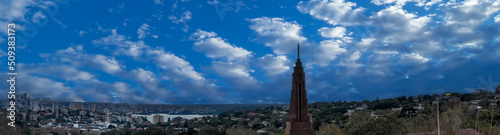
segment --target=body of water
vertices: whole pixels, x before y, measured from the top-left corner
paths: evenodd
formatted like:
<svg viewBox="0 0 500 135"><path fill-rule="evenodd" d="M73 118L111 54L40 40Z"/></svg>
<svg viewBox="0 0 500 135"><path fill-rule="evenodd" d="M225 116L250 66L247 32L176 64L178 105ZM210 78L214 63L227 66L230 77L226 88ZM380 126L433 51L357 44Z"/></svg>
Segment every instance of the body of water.
<svg viewBox="0 0 500 135"><path fill-rule="evenodd" d="M167 122L169 117L171 119L178 117L185 118L185 119L189 119L200 118L206 116L214 116L212 115L204 115L192 114L186 115L178 114L174 115L161 113L157 113L155 114L146 115L134 114L132 116L133 118L140 117L146 117L148 121L153 122L153 116L158 114L159 115L165 116L164 117L164 121Z"/></svg>

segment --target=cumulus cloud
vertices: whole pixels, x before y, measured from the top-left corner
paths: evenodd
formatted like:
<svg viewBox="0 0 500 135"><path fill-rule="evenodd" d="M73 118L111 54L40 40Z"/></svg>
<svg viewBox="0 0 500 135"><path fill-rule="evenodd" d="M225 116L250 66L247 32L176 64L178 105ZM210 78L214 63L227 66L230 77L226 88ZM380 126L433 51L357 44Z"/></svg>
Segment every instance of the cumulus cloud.
<svg viewBox="0 0 500 135"><path fill-rule="evenodd" d="M121 67L117 61L113 58L107 58L106 56L102 55L95 55L91 62L93 62L97 64L106 72L110 73L114 73L118 72L122 70Z"/></svg>
<svg viewBox="0 0 500 135"><path fill-rule="evenodd" d="M88 72L79 70L77 68L67 65L48 65L50 64L25 65L23 64L22 66L24 70L23 71L30 74L34 74L46 76L59 77L69 81L96 81L94 75Z"/></svg>
<svg viewBox="0 0 500 135"><path fill-rule="evenodd" d="M459 3L453 2L444 9L446 13L446 15L444 19L446 25L456 25L465 27L466 26L472 26L467 28L473 28L490 17L492 15L496 13L500 10L500 3L499 1L489 0L480 1L474 0L467 0Z"/></svg>
<svg viewBox="0 0 500 135"><path fill-rule="evenodd" d="M115 51L113 53L116 55L124 55L131 56L135 58L137 58L143 54L147 46L146 46L142 40L134 42L129 40L123 35L117 34L117 30L113 28L112 33L112 34L106 37L100 38L102 39L93 40L92 43L97 46L112 45L117 47Z"/></svg>
<svg viewBox="0 0 500 135"><path fill-rule="evenodd" d="M254 36L251 40L270 48L273 52L255 53L256 49L236 44L234 36L223 36L228 33L198 30L189 35L193 50L204 54L208 63L189 63L194 58L184 51L170 50L162 44L151 46L143 40L148 36L159 37L150 34L150 30L155 29L152 25L140 23L138 29L130 31L110 29L101 31L110 34L93 40L92 44L99 49L94 54L86 52L82 45L74 45L49 53L44 52L39 55L46 60L39 63L21 65L24 72L18 77L29 78L18 84L32 95L50 97L58 100L147 103L286 103L290 88L291 56L296 56L296 44L301 43L301 59L305 63L310 101L329 101L333 99L352 100L375 99L374 95L384 95L380 98L425 93L434 93L437 88L463 89L465 87L477 87L472 85L478 74L499 74L497 68L499 64L491 63L500 57L498 27L500 23L499 2L492 0L477 1L473 0L442 2L438 0L371 0L373 8L361 6L353 1L339 0L311 0L297 3L297 9L301 13L326 23L311 22L300 24L285 17L280 18L264 17L248 19L250 29ZM0 25L6 25L6 18L14 18L21 21L32 21L46 19L34 12L26 12L38 2L26 0L19 4L20 9L11 9L10 5L17 2L2 2L0 11L15 10L20 13L0 17ZM187 32L192 14L187 9L182 9L181 15L169 16L169 20ZM46 95L43 91L55 91L53 95ZM91 31L76 31L80 36ZM430 81L439 85L421 85ZM409 4L414 4L418 7L408 9ZM157 0L155 4L163 4L161 0ZM108 78L123 78L116 81ZM427 9L435 6L435 10ZM214 95L209 97L200 95ZM93 36L82 36L88 38Z"/></svg>
<svg viewBox="0 0 500 135"><path fill-rule="evenodd" d="M229 83L228 87L229 87L233 90L232 92L238 94L253 88L254 89L258 87L258 81L250 74L254 72L254 70L250 68L249 61L254 58L251 57L253 53L241 47L239 47L230 43L226 40L219 36L214 32L209 32L198 29L195 33L191 34L190 39L195 41L193 44L193 50L204 53L207 57L212 59L212 65L208 68L212 71L218 76L225 82Z"/></svg>
<svg viewBox="0 0 500 135"><path fill-rule="evenodd" d="M251 52L246 50L246 49L230 44L220 37L215 37L218 35L214 32L208 32L201 30L198 29L197 32L193 33L190 38L197 41L193 45L194 50L205 53L206 56L210 58L225 58L229 60L232 60L241 58L245 58L251 55Z"/></svg>
<svg viewBox="0 0 500 135"><path fill-rule="evenodd" d="M258 63L262 68L266 70L267 74L272 75L270 76L286 73L290 71L290 66L291 61L287 59L284 55L273 56L272 54L266 54L265 56L258 58Z"/></svg>
<svg viewBox="0 0 500 135"><path fill-rule="evenodd" d="M342 0L311 0L306 2L301 1L297 4L297 8L300 12L311 15L316 18L327 22L333 25L343 25L347 26L363 24L367 20L365 16L363 15L366 9L362 7L356 8L356 3L348 1Z"/></svg>
<svg viewBox="0 0 500 135"><path fill-rule="evenodd" d="M26 30L25 23L34 23L36 24L43 20L48 18L42 11L50 7L51 6L55 6L55 3L51 1L33 0L17 0L13 1L0 1L0 25L5 26L9 23L15 21L16 23L16 28L17 32L21 31ZM0 35L7 35L7 27L0 27ZM34 10L41 10L37 12L33 12L33 8Z"/></svg>
<svg viewBox="0 0 500 135"><path fill-rule="evenodd" d="M344 60L339 63L340 66L344 66L350 68L357 68L363 65L359 63L357 63L357 61L361 56L362 53L358 51L355 51L357 52L352 53L350 57Z"/></svg>
<svg viewBox="0 0 500 135"><path fill-rule="evenodd" d="M478 28L483 22L490 18L500 10L500 2L492 0L479 1L471 0L468 0L460 2L448 2L446 7L442 10L445 12L443 29L449 32L448 42L457 47L460 48L474 47L481 48L484 44L489 42L486 38L489 32L483 30Z"/></svg>
<svg viewBox="0 0 500 135"><path fill-rule="evenodd" d="M205 78L201 76L201 74L195 71L191 64L183 59L169 52L166 52L162 49L157 49L155 50L148 50L147 56L148 55L149 55L153 57L153 61L157 64L158 67L171 71L170 73L172 76L165 75L163 78L168 80L183 79L189 79L197 81L198 80L205 80Z"/></svg>
<svg viewBox="0 0 500 135"><path fill-rule="evenodd" d="M79 45L80 46L73 47L69 47L66 49L56 51L56 53L46 53L40 54L41 57L50 60L65 63L67 63L75 67L80 67L87 66L95 68L106 72L112 74L110 73L115 73L121 71L124 66L117 62L114 58L102 55L97 54L97 55L90 54L86 54L83 49L83 46Z"/></svg>
<svg viewBox="0 0 500 135"><path fill-rule="evenodd" d="M417 6L422 6L426 5L426 0L371 0L371 3L374 3L376 5L391 4L395 4L399 6L403 6L404 5L408 2L415 2ZM431 4L436 3L436 1L434 0L433 3L429 3L429 5L433 5Z"/></svg>
<svg viewBox="0 0 500 135"><path fill-rule="evenodd" d="M403 54L401 57L401 62L404 63L424 63L429 61L431 59L427 58L426 58L417 53L411 53L409 54Z"/></svg>
<svg viewBox="0 0 500 135"><path fill-rule="evenodd" d="M295 45L298 43L304 42L308 39L302 36L301 37L301 32L302 26L294 22L288 22L281 18L274 18L264 17L260 18L248 19L253 24L248 27L257 33L256 41L264 43L267 46L272 48L274 53L279 54L285 54L295 52Z"/></svg>
<svg viewBox="0 0 500 135"><path fill-rule="evenodd" d="M24 78L23 82L22 80L17 82L18 89L23 90L26 92L28 92L30 96L35 97L49 97L53 99L69 101L85 101L72 93L75 93L73 89L62 82L60 82L54 81L49 79L36 76L30 75L26 73L19 73L18 76L20 78ZM47 95L47 92L50 92L50 95Z"/></svg>
<svg viewBox="0 0 500 135"><path fill-rule="evenodd" d="M220 76L226 78L228 82L231 82L231 86L237 90L247 90L258 87L260 86L256 85L259 82L254 78L253 78L251 74L255 71L251 69L250 70L247 64L236 62L229 62L213 61L212 64L211 68Z"/></svg>
<svg viewBox="0 0 500 135"><path fill-rule="evenodd" d="M431 18L427 16L418 17L416 14L410 13L400 7L396 6L390 6L378 12L374 15L369 18L373 20L371 25L377 30L372 34L378 39L385 43L394 44L402 44L400 43L416 40L421 38L418 37L426 36L422 33L425 33L427 29L427 25L431 20Z"/></svg>
<svg viewBox="0 0 500 135"><path fill-rule="evenodd" d="M327 38L340 38L345 36L346 30L344 27L336 27L330 28L326 27L322 27L322 28L317 31L319 31L321 36Z"/></svg>
<svg viewBox="0 0 500 135"><path fill-rule="evenodd" d="M50 69L34 68L42 65L25 66L27 71L34 71L29 73L29 76L41 76L40 79L51 80L44 77L65 78L66 82L57 82L49 83L60 87L61 91L64 91L62 95L80 96L82 98L74 98L82 101L95 100L91 97L100 98L98 101L107 102L120 102L133 103L137 102L154 103L192 103L203 102L207 103L214 102L222 102L221 97L217 96L198 98L190 93L214 94L224 96L213 82L204 78L201 73L197 72L189 62L162 48L153 48L147 45L142 41L130 41L123 35L118 34L114 29L110 35L93 41L96 46L103 47L113 46L125 50L129 50L139 43L142 47L136 50L143 53L136 55L129 55L125 53L118 53L115 55L120 55L129 56L146 64L151 63L157 66L156 70L139 68L128 70L125 69L125 63L119 62L112 56L108 56L101 54L87 54L82 45L76 46L72 46L65 49L59 50L54 53L44 53L39 55L49 61L49 66L42 66ZM100 77L107 76L115 76L121 78L125 78L133 83L115 82L105 82L101 81L89 71L81 71L80 68L92 68L97 70L89 70L96 72L106 72L99 75ZM64 86L68 83L75 83L73 87ZM54 99L61 99L60 95L54 95ZM85 91L79 91L81 86L85 86ZM98 93L103 89L107 89L109 91ZM171 87L176 88L175 92L170 89ZM169 82L170 86L164 83Z"/></svg>
<svg viewBox="0 0 500 135"><path fill-rule="evenodd" d="M500 14L498 15L494 18L495 22L496 23L500 23Z"/></svg>
<svg viewBox="0 0 500 135"><path fill-rule="evenodd" d="M142 39L146 37L146 35L150 33L149 30L149 26L148 24L144 24L137 30L138 38L141 39Z"/></svg>
<svg viewBox="0 0 500 135"><path fill-rule="evenodd" d="M326 41L322 41L315 51L315 63L316 63L322 66L326 66L330 64L331 61L336 59L337 55L339 55L347 51L346 49L341 47L342 45L343 47L343 42L339 40L324 40Z"/></svg>

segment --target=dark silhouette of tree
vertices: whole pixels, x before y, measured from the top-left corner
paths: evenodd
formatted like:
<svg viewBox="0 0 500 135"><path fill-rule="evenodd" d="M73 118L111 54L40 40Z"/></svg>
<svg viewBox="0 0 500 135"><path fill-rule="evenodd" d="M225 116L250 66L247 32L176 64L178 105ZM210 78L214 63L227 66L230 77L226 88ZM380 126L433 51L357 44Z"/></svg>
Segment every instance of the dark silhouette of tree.
<svg viewBox="0 0 500 135"><path fill-rule="evenodd" d="M135 133L133 134L136 135L168 135L168 132L165 130L161 128L157 127L150 127L145 130L142 130Z"/></svg>
<svg viewBox="0 0 500 135"><path fill-rule="evenodd" d="M117 128L113 125L110 125L109 124L108 129L114 129Z"/></svg>
<svg viewBox="0 0 500 135"><path fill-rule="evenodd" d="M495 94L500 94L500 83L496 86L495 90Z"/></svg>

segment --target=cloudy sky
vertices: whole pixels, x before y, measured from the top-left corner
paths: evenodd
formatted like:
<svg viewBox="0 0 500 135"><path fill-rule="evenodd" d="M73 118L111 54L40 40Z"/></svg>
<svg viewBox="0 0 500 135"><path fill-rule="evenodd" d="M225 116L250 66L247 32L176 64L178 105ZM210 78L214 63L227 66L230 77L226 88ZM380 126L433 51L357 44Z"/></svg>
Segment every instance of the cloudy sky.
<svg viewBox="0 0 500 135"><path fill-rule="evenodd" d="M302 1L284 0L257 0L251 1L227 0L205 1L175 0L123 1L115 3L77 0L42 1L36 0L9 0L0 2L0 44L6 44L7 22L17 23L17 92L27 92L30 97L47 97L64 101L185 104L238 103L289 103L291 80L296 54L296 44L301 43L301 56L305 69L309 102L370 99L450 92L470 92L477 88L492 90L500 81L500 2L493 0L444 1L440 0L373 0L369 1L319 0ZM7 71L7 44L0 49L2 75ZM1 83L1 96L7 98L7 82Z"/></svg>

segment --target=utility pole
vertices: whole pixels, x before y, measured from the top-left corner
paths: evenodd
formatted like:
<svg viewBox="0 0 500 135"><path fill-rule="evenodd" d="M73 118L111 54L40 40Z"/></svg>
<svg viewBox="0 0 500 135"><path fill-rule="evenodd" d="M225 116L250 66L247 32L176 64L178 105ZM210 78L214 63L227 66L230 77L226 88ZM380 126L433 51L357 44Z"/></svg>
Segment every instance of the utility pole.
<svg viewBox="0 0 500 135"><path fill-rule="evenodd" d="M478 130L478 108L476 108L476 131L480 132Z"/></svg>
<svg viewBox="0 0 500 135"><path fill-rule="evenodd" d="M437 99L437 120L438 126L437 124L438 128L438 135L440 135L440 128L439 115L439 96Z"/></svg>
<svg viewBox="0 0 500 135"><path fill-rule="evenodd" d="M490 125L491 127L489 129L489 134L491 135L491 130L493 126L492 123L492 119L493 109L495 109L491 103L490 104Z"/></svg>

